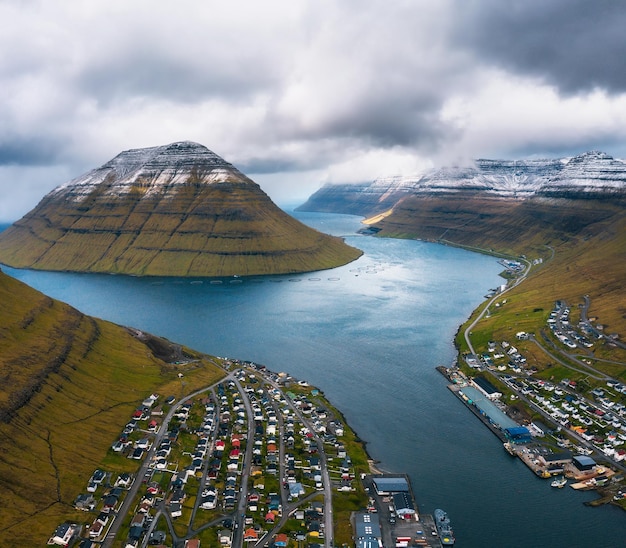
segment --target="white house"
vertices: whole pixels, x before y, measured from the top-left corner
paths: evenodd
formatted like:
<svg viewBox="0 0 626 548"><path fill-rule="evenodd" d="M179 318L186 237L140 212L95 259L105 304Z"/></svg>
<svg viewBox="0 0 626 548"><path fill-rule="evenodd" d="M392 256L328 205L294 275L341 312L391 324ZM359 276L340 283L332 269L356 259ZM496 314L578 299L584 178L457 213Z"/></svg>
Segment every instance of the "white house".
<svg viewBox="0 0 626 548"><path fill-rule="evenodd" d="M68 546L72 538L77 531L78 525L76 524L65 523L58 526L53 534L53 536L49 539L48 544L55 544L61 546Z"/></svg>

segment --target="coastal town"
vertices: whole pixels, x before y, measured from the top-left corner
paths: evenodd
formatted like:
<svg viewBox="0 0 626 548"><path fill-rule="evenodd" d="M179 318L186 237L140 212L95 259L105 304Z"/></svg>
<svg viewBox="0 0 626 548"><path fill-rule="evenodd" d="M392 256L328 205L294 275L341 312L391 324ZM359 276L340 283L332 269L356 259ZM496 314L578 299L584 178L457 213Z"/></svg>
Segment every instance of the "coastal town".
<svg viewBox="0 0 626 548"><path fill-rule="evenodd" d="M576 321L572 321L572 307L562 300L555 302L539 335L522 331L516 333L514 340L489 341L483 353L467 353L454 367L438 367L439 371L450 381L448 387L503 443L505 449L513 456L519 457L537 477L549 479L552 487L561 488L567 485L576 490L596 490L600 496L589 505L613 503L625 509L626 491L624 480L626 453L626 384L602 371L597 364L608 360L595 356L594 349L599 346L611 350L622 350L626 347L617 334L607 334L598 319L587 317L591 299L585 296L576 308ZM524 349L538 349L554 363L541 368L528 362ZM506 306L506 298L499 298L495 289L489 304L496 308ZM519 275L523 270L520 263L512 262L508 266Z"/></svg>
<svg viewBox="0 0 626 548"><path fill-rule="evenodd" d="M364 446L317 389L284 373L277 374L258 364L223 359L228 374L221 382L181 398L151 394L139 405L110 447L106 468L96 469L73 504L81 518L60 523L47 544L91 548L96 546L134 548L149 546L197 548L201 546L231 547L344 546L439 546L455 544L449 519L444 511L436 524L432 515L420 513L407 475L380 474L366 455Z"/></svg>
<svg viewBox="0 0 626 548"><path fill-rule="evenodd" d="M276 373L257 363L221 358L226 376L216 384L184 395L182 373L180 395L147 394L111 445L106 467L96 470L75 500L75 518L61 523L48 540L49 545L92 547L248 547L395 546L450 546L456 541L447 513L439 508L432 515L419 511L408 475L382 474L369 459L362 443L318 389L285 373ZM588 318L589 298L585 296L573 321L572 307L562 300L555 303L539 335L518 331L513 340L489 341L484 352L464 354L453 367L437 367L449 381L448 387L502 442L505 449L553 488L571 487L576 490L596 490L600 497L590 505L611 503L622 507L626 499L626 385L594 367L596 345L624 348L618 336L605 333L597 318ZM531 344L567 367L551 370L549 377L526 357ZM490 296L493 309L506 306L505 286ZM506 266L517 276L524 275L521 264L510 260Z"/></svg>

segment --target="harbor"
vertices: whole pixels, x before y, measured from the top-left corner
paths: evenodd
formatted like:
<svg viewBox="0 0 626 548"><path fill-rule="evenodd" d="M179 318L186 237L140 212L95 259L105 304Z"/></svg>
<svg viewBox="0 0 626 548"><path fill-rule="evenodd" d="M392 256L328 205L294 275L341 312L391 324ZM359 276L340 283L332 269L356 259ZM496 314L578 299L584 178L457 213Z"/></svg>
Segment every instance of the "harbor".
<svg viewBox="0 0 626 548"><path fill-rule="evenodd" d="M446 386L459 400L463 402L470 411L503 443L507 442L507 438L501 426L503 424L510 426L519 426L511 419L506 417L505 413L491 402L482 397L480 399L482 406L488 406L489 409L476 405L479 400L468 397L468 393L475 397L477 392L475 388L469 386L467 379L455 369L450 369L439 365L436 369L447 379L453 383Z"/></svg>
<svg viewBox="0 0 626 548"><path fill-rule="evenodd" d="M621 481L622 477L612 468L596 461L588 455L593 451L583 448L578 448L580 454L574 454L564 447L555 453L546 440L532 435L530 428L515 421L510 415L510 409L497 398L489 399L489 388L481 390L485 383L475 384L456 368L447 368L439 365L436 369L452 383L446 386L503 444L503 448L512 456L520 459L538 478L551 479L550 486L559 489L568 486L577 491L596 490L600 496L597 500L584 503L593 506L613 503L621 498L613 482Z"/></svg>

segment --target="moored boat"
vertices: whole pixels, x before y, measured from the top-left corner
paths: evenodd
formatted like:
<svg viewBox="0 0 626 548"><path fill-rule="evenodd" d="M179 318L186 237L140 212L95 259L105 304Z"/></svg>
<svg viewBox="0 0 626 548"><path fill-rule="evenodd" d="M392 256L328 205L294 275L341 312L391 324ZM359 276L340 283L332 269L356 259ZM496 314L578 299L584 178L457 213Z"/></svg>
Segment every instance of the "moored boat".
<svg viewBox="0 0 626 548"><path fill-rule="evenodd" d="M559 477L557 477L551 482L551 486L555 488L563 488L567 483L567 479L563 476Z"/></svg>
<svg viewBox="0 0 626 548"><path fill-rule="evenodd" d="M516 454L512 445L510 442L505 442L503 445L504 449L512 456L516 456Z"/></svg>
<svg viewBox="0 0 626 548"><path fill-rule="evenodd" d="M441 509L436 509L434 512L434 520L439 536L441 544L445 546L453 546L455 542L450 520L446 512Z"/></svg>

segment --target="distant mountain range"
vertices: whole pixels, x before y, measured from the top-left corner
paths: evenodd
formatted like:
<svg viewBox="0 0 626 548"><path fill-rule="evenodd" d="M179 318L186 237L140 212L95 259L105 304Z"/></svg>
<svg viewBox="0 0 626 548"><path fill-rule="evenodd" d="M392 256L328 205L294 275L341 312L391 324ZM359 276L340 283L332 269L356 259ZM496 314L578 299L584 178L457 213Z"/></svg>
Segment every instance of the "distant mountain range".
<svg viewBox="0 0 626 548"><path fill-rule="evenodd" d="M176 142L168 145L125 151L102 166L54 189L30 212L0 235L0 262L19 268L158 276L220 276L272 274L312 271L335 267L349 262L360 256L360 251L346 245L341 239L322 234L304 225L278 208L259 186L229 163L202 145L191 142Z"/></svg>
<svg viewBox="0 0 626 548"><path fill-rule="evenodd" d="M471 166L431 169L415 175L383 177L370 182L355 184L327 184L309 198L307 202L297 209L305 211L329 211L369 215L383 212L407 197L427 196L434 197L461 195L488 198L597 198L623 196L626 192L626 163L601 152L593 151L569 158L538 160L498 160L478 159Z"/></svg>
<svg viewBox="0 0 626 548"><path fill-rule="evenodd" d="M522 287L525 302L548 307L557 299L576 301L586 294L591 295L595 312L614 332L626 333L626 303L623 296L626 272L626 163L601 152L589 152L572 158L508 161L478 160L471 166L429 170L414 176L380 178L370 183L326 185L310 197L299 210L355 214L366 217L364 232L381 236L420 239L516 256L522 255L547 261Z"/></svg>

